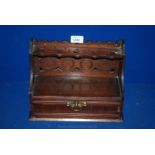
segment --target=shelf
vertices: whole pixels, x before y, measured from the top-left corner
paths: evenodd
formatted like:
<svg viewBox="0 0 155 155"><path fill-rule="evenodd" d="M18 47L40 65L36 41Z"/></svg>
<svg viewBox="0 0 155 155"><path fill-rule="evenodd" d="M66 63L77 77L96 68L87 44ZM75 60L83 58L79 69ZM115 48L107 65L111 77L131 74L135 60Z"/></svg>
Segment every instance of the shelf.
<svg viewBox="0 0 155 155"><path fill-rule="evenodd" d="M39 76L41 77L36 77L34 81L33 94L33 96L55 96L74 97L110 97L108 98L116 97L120 97L119 82L117 78L104 78L84 77L49 77Z"/></svg>

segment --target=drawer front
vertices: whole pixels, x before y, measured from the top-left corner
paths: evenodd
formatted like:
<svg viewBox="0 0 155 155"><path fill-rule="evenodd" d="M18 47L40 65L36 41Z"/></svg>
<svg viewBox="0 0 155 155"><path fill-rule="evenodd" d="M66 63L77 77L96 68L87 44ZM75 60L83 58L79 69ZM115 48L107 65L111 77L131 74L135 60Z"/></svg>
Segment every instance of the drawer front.
<svg viewBox="0 0 155 155"><path fill-rule="evenodd" d="M43 113L41 114L47 113L52 115L53 114L57 113L72 114L107 114L111 113L112 114L116 114L120 113L120 104L118 103L100 103L81 101L72 101L60 102L56 101L58 102L38 102L31 104L31 108L32 112L37 113Z"/></svg>

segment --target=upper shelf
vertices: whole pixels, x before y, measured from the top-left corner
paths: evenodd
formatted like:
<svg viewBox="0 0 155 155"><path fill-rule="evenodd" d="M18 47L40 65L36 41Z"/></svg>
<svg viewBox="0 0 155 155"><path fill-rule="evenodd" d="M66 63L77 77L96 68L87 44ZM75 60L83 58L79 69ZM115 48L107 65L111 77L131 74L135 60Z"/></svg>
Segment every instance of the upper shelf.
<svg viewBox="0 0 155 155"><path fill-rule="evenodd" d="M39 56L41 57L48 56L52 56L60 58L63 57L69 57L82 58L84 57L97 59L95 58L101 58L103 57L111 59L119 58L123 58L125 56L124 47L124 42L122 41L118 41L114 43L112 42L95 42L97 43L91 42L89 41L82 44L78 44L72 43L65 41L60 42L54 41L48 42L50 41L39 41L33 40L31 43L31 48L30 52L35 56Z"/></svg>

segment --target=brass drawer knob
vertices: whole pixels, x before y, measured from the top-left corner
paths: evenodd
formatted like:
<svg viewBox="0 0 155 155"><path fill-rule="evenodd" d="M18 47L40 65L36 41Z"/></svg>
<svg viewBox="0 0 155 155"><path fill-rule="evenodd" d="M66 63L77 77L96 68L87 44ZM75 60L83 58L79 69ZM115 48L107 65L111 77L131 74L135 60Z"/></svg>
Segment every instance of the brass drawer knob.
<svg viewBox="0 0 155 155"><path fill-rule="evenodd" d="M80 101L74 100L76 101L68 101L67 104L67 108L68 106L71 110L76 111L80 111L82 108L87 106L87 102L85 101Z"/></svg>

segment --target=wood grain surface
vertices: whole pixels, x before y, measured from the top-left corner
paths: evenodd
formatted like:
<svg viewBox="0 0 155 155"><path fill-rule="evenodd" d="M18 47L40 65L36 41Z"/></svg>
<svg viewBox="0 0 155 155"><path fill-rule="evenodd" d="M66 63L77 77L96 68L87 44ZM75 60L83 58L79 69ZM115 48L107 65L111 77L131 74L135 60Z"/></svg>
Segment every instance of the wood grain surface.
<svg viewBox="0 0 155 155"><path fill-rule="evenodd" d="M30 47L30 86L29 90L30 98L30 119L33 120L58 121L107 121L122 121L123 117L123 113L122 111L123 107L124 91L124 67L125 49L123 41L111 42L88 42L81 44L75 44L64 41L62 42L50 41L42 41L32 40ZM69 107L67 104L68 102L73 102ZM87 106L82 106L83 102L85 102Z"/></svg>

